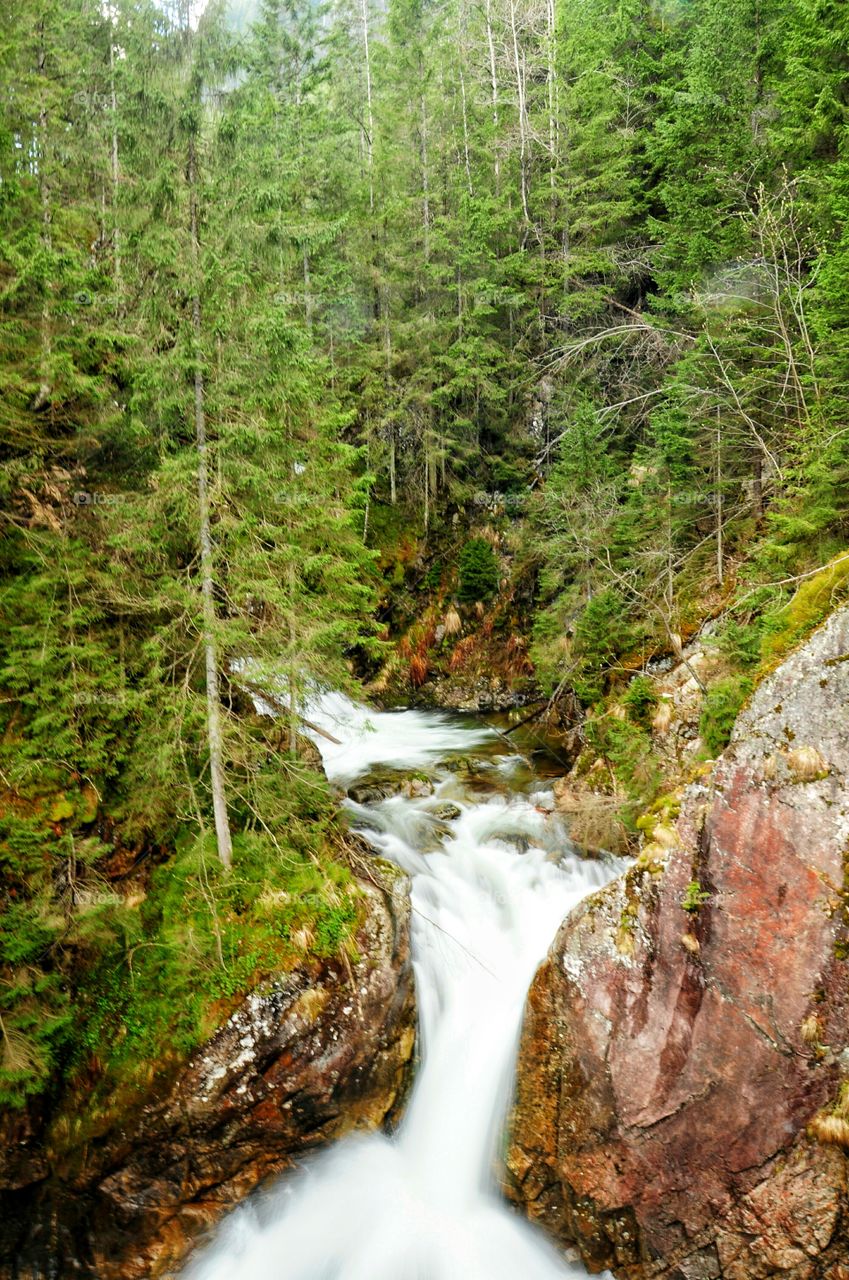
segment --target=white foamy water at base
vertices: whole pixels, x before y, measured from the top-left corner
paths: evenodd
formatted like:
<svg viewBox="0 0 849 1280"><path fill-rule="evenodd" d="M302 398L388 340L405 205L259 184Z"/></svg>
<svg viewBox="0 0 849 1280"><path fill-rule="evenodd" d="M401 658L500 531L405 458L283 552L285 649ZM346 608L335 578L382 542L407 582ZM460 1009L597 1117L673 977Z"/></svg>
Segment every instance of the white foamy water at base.
<svg viewBox="0 0 849 1280"><path fill-rule="evenodd" d="M231 1214L210 1246L191 1263L185 1275L192 1280L560 1280L587 1275L580 1265L567 1262L499 1197L494 1171L510 1090L523 1005L528 986L563 917L583 897L609 880L619 867L579 858L537 794L472 798L453 775L436 767L438 761L460 751L470 755L494 740L485 726L467 727L434 712L373 713L332 694L310 709L311 718L343 741L340 747L316 737L329 777L348 784L378 763L405 770L427 766L438 778L434 796L412 800L399 795L370 806L351 805L354 818L378 852L403 866L412 875L412 938L420 1027L420 1068L404 1120L395 1135L370 1134L352 1137L308 1161L304 1168ZM448 798L461 809L458 818L440 823L433 811Z"/></svg>

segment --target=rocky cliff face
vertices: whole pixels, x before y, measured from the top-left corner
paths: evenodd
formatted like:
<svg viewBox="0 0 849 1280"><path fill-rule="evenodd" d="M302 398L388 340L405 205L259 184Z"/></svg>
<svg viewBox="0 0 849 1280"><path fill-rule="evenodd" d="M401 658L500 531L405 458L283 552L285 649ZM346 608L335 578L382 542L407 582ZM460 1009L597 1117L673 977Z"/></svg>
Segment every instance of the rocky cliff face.
<svg viewBox="0 0 849 1280"><path fill-rule="evenodd" d="M128 1120L126 1128L56 1167L23 1122L10 1123L0 1146L0 1276L11 1280L78 1276L109 1280L148 1280L173 1274L195 1236L267 1177L289 1167L298 1153L357 1128L377 1128L390 1118L402 1099L415 1040L415 1005L409 946L409 897L406 876L374 859L372 879L363 882L367 911L357 939L360 961L313 961L246 999L213 1038L196 1053L163 1099Z"/></svg>
<svg viewBox="0 0 849 1280"><path fill-rule="evenodd" d="M849 1160L849 887L849 609L844 608L758 688L712 778L687 789L677 822L662 826L633 869L567 918L531 989L522 1041L508 1162L512 1195L558 1239L575 1246L593 1270L611 1267L619 1277L676 1280L849 1280Z"/></svg>

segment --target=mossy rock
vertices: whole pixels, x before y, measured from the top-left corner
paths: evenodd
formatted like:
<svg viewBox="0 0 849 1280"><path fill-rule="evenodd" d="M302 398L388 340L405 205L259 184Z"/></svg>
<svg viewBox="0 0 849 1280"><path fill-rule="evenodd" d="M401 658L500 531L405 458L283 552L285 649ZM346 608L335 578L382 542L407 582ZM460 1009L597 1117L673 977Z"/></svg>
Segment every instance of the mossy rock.
<svg viewBox="0 0 849 1280"><path fill-rule="evenodd" d="M838 604L849 596L849 552L843 550L823 570L801 583L791 600L768 619L761 647L762 661L766 672L770 670L789 653L802 638L828 617Z"/></svg>

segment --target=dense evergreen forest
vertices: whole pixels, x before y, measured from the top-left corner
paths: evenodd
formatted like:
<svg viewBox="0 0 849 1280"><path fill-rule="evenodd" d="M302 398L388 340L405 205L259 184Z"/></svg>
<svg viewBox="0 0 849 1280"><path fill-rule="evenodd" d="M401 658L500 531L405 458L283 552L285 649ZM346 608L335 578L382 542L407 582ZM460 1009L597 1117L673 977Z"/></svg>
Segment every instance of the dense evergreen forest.
<svg viewBox="0 0 849 1280"><path fill-rule="evenodd" d="M725 666L705 697L705 748L718 751L753 681L849 590L849 156L849 4L834 0L263 0L249 13L212 1L201 15L169 0L18 0L4 11L0 116L0 627L0 1103L15 1107L63 1083L98 1099L104 1115L149 1083L150 1061L194 1046L235 996L304 953L344 949L357 913L342 822L303 733L312 683L422 697L430 675L489 663L528 698L563 705L616 775L626 831L664 787L645 727L655 702L647 662L681 649L708 618ZM256 715L251 692L273 688L277 719ZM145 893L125 893L121 879L144 862Z"/></svg>

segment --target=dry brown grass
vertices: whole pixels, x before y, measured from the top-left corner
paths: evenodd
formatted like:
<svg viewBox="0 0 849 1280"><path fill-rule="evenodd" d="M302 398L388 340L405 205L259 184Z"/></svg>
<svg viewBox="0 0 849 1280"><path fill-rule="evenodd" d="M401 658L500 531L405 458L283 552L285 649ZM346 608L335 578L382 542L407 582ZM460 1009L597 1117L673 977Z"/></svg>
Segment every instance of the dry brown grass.
<svg viewBox="0 0 849 1280"><path fill-rule="evenodd" d="M460 634L462 628L462 622L459 612L452 606L447 610L442 623L444 635L447 638Z"/></svg>
<svg viewBox="0 0 849 1280"><path fill-rule="evenodd" d="M527 639L513 632L508 639L506 644L507 658L507 669L510 675L514 676L531 675L534 670L533 665L527 653Z"/></svg>
<svg viewBox="0 0 849 1280"><path fill-rule="evenodd" d="M830 1111L821 1111L814 1116L808 1127L809 1136L824 1144L837 1145L849 1151L849 1081L844 1081L840 1086L837 1098Z"/></svg>
<svg viewBox="0 0 849 1280"><path fill-rule="evenodd" d="M476 638L473 636L467 636L459 641L456 645L453 651L448 665L451 672L455 672L461 670L466 664L474 651L476 644Z"/></svg>
<svg viewBox="0 0 849 1280"><path fill-rule="evenodd" d="M819 1019L815 1014L811 1014L802 1021L800 1030L802 1040L807 1044L817 1044L820 1042L821 1030Z"/></svg>
<svg viewBox="0 0 849 1280"><path fill-rule="evenodd" d="M816 747L804 745L787 751L786 756L787 763L795 778L802 783L817 780L828 775L830 766Z"/></svg>
<svg viewBox="0 0 849 1280"><path fill-rule="evenodd" d="M619 797L589 793L575 795L569 805L569 834L578 845L588 849L603 850L622 855L630 850L631 837L619 813L620 803Z"/></svg>
<svg viewBox="0 0 849 1280"><path fill-rule="evenodd" d="M824 1144L837 1145L849 1151L849 1121L840 1116L830 1113L818 1113L811 1121L808 1127L809 1136Z"/></svg>
<svg viewBox="0 0 849 1280"><path fill-rule="evenodd" d="M655 733L659 735L663 735L669 731L673 718L673 707L671 702L667 700L661 700L658 705L652 721L652 728Z"/></svg>
<svg viewBox="0 0 849 1280"><path fill-rule="evenodd" d="M410 682L415 688L419 688L425 681L429 672L429 664L426 656L418 653L412 655L409 661L409 676Z"/></svg>

